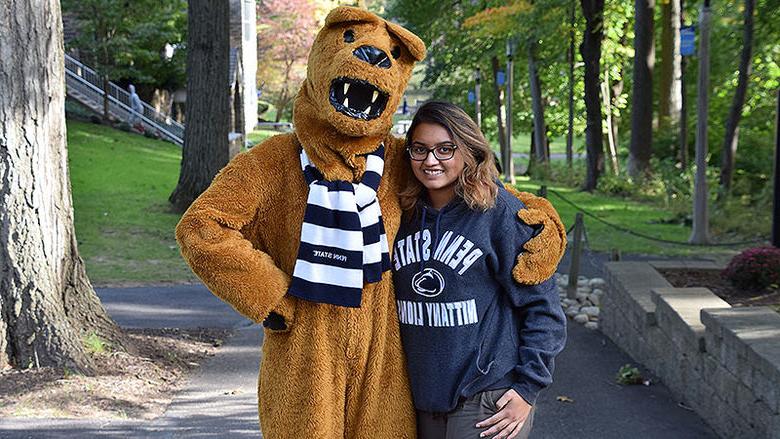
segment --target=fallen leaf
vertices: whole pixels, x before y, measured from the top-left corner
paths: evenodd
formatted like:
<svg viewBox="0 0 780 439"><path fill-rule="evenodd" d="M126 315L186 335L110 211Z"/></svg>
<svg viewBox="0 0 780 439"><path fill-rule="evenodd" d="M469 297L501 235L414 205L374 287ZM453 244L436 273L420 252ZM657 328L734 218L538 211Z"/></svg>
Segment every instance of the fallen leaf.
<svg viewBox="0 0 780 439"><path fill-rule="evenodd" d="M573 403L574 401L573 399L569 397L564 395L557 396L557 401L562 402L569 403Z"/></svg>

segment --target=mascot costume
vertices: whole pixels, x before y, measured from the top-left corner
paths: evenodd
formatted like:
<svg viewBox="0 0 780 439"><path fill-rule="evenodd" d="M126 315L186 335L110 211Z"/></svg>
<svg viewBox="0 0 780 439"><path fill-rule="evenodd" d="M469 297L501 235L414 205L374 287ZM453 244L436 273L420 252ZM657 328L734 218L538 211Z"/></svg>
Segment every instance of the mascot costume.
<svg viewBox="0 0 780 439"><path fill-rule="evenodd" d="M389 135L393 117L415 63L425 57L425 44L411 32L364 10L350 7L339 7L330 12L309 53L307 77L294 102L294 133L275 136L232 159L183 216L175 232L184 258L211 291L246 317L265 326L258 394L261 428L265 438L415 438L415 417L402 350L388 252L402 217L397 194L405 178L412 178L405 160L403 140ZM542 198L516 193L529 208L519 211L520 218L542 230L526 247L514 271L516 280L535 284L553 275L565 246L565 232L556 211Z"/></svg>

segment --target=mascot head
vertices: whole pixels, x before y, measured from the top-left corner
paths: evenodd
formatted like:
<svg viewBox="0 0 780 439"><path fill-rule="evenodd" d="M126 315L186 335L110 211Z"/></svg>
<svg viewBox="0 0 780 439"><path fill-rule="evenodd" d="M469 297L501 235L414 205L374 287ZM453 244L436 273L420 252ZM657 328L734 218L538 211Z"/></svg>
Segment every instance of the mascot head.
<svg viewBox="0 0 780 439"><path fill-rule="evenodd" d="M392 126L392 117L402 97L415 62L424 59L425 45L419 38L404 28L389 22L365 10L352 7L338 7L330 12L323 27L315 39L308 60L307 77L296 99L296 114L300 110L315 113L307 115L331 127L340 134L351 137L378 136L385 135ZM309 129L299 126L296 119L296 129Z"/></svg>

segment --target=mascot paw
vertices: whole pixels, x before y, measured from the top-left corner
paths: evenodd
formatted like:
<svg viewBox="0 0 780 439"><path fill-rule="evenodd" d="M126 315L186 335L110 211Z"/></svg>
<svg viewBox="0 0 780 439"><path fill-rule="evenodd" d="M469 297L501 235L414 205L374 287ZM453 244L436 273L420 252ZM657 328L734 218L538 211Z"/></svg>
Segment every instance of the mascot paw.
<svg viewBox="0 0 780 439"><path fill-rule="evenodd" d="M524 252L518 256L516 265L513 270L513 276L518 283L531 285L538 284L553 276L565 251L567 241L565 228L557 212L549 201L544 198L525 192L520 192L512 188L507 188L525 204L527 208L519 211L518 216L523 222L535 228L541 228L541 231L524 245Z"/></svg>
<svg viewBox="0 0 780 439"><path fill-rule="evenodd" d="M296 299L286 294L282 299L263 321L262 326L273 332L288 332L293 324L294 323L296 307Z"/></svg>

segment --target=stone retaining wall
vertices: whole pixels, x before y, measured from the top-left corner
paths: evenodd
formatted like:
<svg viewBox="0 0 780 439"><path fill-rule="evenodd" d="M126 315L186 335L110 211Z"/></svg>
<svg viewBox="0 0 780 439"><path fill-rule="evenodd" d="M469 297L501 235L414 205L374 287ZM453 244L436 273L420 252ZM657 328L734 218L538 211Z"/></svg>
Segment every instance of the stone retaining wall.
<svg viewBox="0 0 780 439"><path fill-rule="evenodd" d="M717 269L713 263L705 262L611 262L606 264L607 289L601 301L600 325L603 332L638 362L643 364L659 377L679 401L693 409L723 438L767 438L780 439L780 314L767 307L733 308L706 288L673 288L654 268L688 268Z"/></svg>

